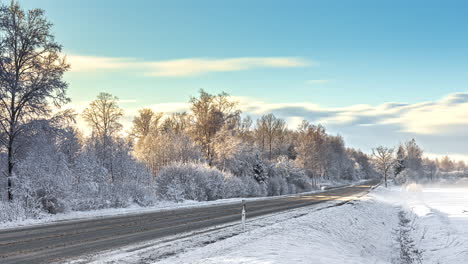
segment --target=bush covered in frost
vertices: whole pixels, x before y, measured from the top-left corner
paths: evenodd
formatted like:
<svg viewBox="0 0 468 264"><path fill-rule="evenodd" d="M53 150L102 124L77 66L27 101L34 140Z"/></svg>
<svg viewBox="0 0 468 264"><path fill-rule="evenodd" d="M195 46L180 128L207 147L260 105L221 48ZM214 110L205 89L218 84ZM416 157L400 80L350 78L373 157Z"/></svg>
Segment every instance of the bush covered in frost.
<svg viewBox="0 0 468 264"><path fill-rule="evenodd" d="M208 165L199 163L175 163L165 167L160 171L156 177L156 189L159 196L164 199L179 201L184 200L191 200L202 201L213 200L225 197L224 192L226 175L217 169L208 167Z"/></svg>

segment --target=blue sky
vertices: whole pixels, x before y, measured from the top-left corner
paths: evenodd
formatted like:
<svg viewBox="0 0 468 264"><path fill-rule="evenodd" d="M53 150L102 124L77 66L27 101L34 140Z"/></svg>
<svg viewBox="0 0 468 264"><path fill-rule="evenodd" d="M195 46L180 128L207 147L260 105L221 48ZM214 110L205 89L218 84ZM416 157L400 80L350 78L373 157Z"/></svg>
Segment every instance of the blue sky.
<svg viewBox="0 0 468 264"><path fill-rule="evenodd" d="M180 106L201 88L214 92L225 91L240 98L244 105L261 104L266 106L251 114L260 114L267 108L292 121L304 116L312 121L325 123L331 132L342 134L350 145L368 150L378 144L394 144L415 136L430 153L468 155L467 143L460 143L468 129L462 119L451 120L463 110L465 101L463 93L468 91L468 3L464 1L222 1L132 1L104 0L96 1L22 0L25 8L39 7L45 9L47 17L55 24L53 31L70 59L72 71L65 76L70 83L69 95L76 105L93 99L99 91L108 91L122 99L122 106L129 109L128 120L136 108L148 106L165 110L172 105ZM398 122L382 118L389 109L380 111L378 107L389 102L407 103L415 108L406 107ZM413 111L431 120L429 113L446 113L447 123L418 126L403 124L401 119L419 125L418 116ZM367 110L367 123L339 121L345 111L351 119L359 120L355 111L357 105L371 105L373 110ZM279 109L289 104L305 111L292 112ZM421 110L417 105L422 102L433 102L432 108ZM459 98L447 110L443 104L451 97ZM428 129L429 125L441 129ZM401 118L410 115L412 119ZM325 112L328 120L323 118Z"/></svg>

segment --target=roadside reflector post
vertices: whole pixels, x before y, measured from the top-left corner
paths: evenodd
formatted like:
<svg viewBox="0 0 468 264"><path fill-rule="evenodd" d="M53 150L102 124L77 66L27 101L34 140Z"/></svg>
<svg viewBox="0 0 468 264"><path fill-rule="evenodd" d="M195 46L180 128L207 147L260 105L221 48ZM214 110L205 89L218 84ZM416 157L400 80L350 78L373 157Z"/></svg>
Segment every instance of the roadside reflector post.
<svg viewBox="0 0 468 264"><path fill-rule="evenodd" d="M241 220L242 227L243 231L245 231L245 227L246 213L246 205L245 200L242 200L242 205Z"/></svg>

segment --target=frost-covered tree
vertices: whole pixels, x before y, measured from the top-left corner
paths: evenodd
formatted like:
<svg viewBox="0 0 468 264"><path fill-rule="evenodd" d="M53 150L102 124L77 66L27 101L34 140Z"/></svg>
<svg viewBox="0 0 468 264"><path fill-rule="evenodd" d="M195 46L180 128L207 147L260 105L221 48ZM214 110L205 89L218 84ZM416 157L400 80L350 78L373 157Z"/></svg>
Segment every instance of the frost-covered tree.
<svg viewBox="0 0 468 264"><path fill-rule="evenodd" d="M461 161L458 161L456 167L459 172L464 172L466 168L466 164L463 160L459 160Z"/></svg>
<svg viewBox="0 0 468 264"><path fill-rule="evenodd" d="M190 100L190 107L192 114L192 122L190 127L192 136L196 143L200 145L206 159L211 166L215 155L213 148L212 142L217 132L224 126L228 126L233 129L241 111L237 109L237 102L230 100L229 95L225 93L221 93L217 95L213 95L208 93L201 89L199 97L192 97Z"/></svg>
<svg viewBox="0 0 468 264"><path fill-rule="evenodd" d="M340 179L353 180L355 176L354 173L354 163L349 157L345 147L343 137L339 136L331 136L327 137L327 152L324 154L327 155L326 161L327 175L328 179Z"/></svg>
<svg viewBox="0 0 468 264"><path fill-rule="evenodd" d="M151 109L145 108L138 111L138 115L134 118L132 122L133 124L131 132L131 136L139 140L145 137L150 133L152 129L159 129L159 124L162 118L163 113L154 113Z"/></svg>
<svg viewBox="0 0 468 264"><path fill-rule="evenodd" d="M432 181L433 181L438 170L436 161L434 161L428 158L426 158L423 160L423 164L424 170L425 170L427 174L429 179Z"/></svg>
<svg viewBox="0 0 468 264"><path fill-rule="evenodd" d="M182 133L189 134L190 116L185 112L181 112L183 113L174 113L169 116L163 120L160 126L160 130L167 133L182 134Z"/></svg>
<svg viewBox="0 0 468 264"><path fill-rule="evenodd" d="M358 165L359 172L358 173L362 174L363 177L360 178L369 179L375 177L376 172L375 171L370 161L370 159L368 155L359 150L349 149L347 150L350 156Z"/></svg>
<svg viewBox="0 0 468 264"><path fill-rule="evenodd" d="M236 136L234 130L230 129L225 125L221 130L217 132L212 142L214 154L214 163L222 170L226 169L226 164L227 160L232 158L237 151L241 143L241 139Z"/></svg>
<svg viewBox="0 0 468 264"><path fill-rule="evenodd" d="M241 141L246 143L249 144L254 144L255 140L252 128L253 124L253 119L249 116L245 116L247 117L242 118L237 129L238 136L241 140Z"/></svg>
<svg viewBox="0 0 468 264"><path fill-rule="evenodd" d="M266 114L257 120L257 123L255 129L255 135L257 139L258 144L264 156L271 160L273 159L273 153L275 146L279 146L281 140L285 133L286 128L286 124L284 120L277 118L272 114Z"/></svg>
<svg viewBox="0 0 468 264"><path fill-rule="evenodd" d="M182 133L162 132L157 134L153 133L140 140L136 146L135 151L136 157L147 166L154 176L156 176L161 168L170 164L177 162L181 162L183 163L193 161L198 161L202 159L202 155L200 149L188 135Z"/></svg>
<svg viewBox="0 0 468 264"><path fill-rule="evenodd" d="M317 145L315 141L314 132L314 127L307 121L303 120L297 131L298 136L297 137L295 151L297 152L297 156L295 160L297 166L301 167L306 170L309 176L314 179L315 174L319 169L319 159L318 154L319 154L316 150Z"/></svg>
<svg viewBox="0 0 468 264"><path fill-rule="evenodd" d="M442 171L446 172L450 172L454 170L455 170L455 164L448 156L444 156L439 162L439 167Z"/></svg>
<svg viewBox="0 0 468 264"><path fill-rule="evenodd" d="M119 120L123 115L123 111L118 105L118 98L108 93L102 93L98 94L97 98L93 101L90 104L82 113L83 118L91 128L94 136L104 139L105 138L109 138L113 136L122 129L122 125L120 124Z"/></svg>
<svg viewBox="0 0 468 264"><path fill-rule="evenodd" d="M82 113L83 118L91 128L92 132L92 137L89 142L95 149L98 160L109 172L111 181L113 182L116 176L114 167L116 163L116 155L119 155L119 139L116 138L118 132L121 130L122 126L119 121L123 114L123 110L117 105L118 98L108 93L100 93L95 100L91 102L89 106Z"/></svg>
<svg viewBox="0 0 468 264"><path fill-rule="evenodd" d="M351 180L357 177L355 165L356 161L352 159L351 153L346 149L343 138L339 136L332 136L325 133L325 129L321 125L315 126L304 120L297 130L294 145L294 150L296 154L296 165L306 170L307 174L315 180L316 185L319 179L328 181L333 180ZM360 160L364 167L368 165L364 163L365 157L361 155Z"/></svg>
<svg viewBox="0 0 468 264"><path fill-rule="evenodd" d="M413 139L407 142L406 142L404 146L406 155L405 162L405 167L413 170L419 172L422 168L422 159L423 151L416 143L415 139Z"/></svg>
<svg viewBox="0 0 468 264"><path fill-rule="evenodd" d="M396 158L394 166L394 175L395 177L399 175L406 167L405 166L406 157L406 153L405 149L403 145L400 145L398 148L396 155Z"/></svg>
<svg viewBox="0 0 468 264"><path fill-rule="evenodd" d="M394 150L392 148L382 147L384 146L380 146L372 150L374 161L376 168L379 172L384 177L385 187L387 187L387 178L395 162L393 155Z"/></svg>
<svg viewBox="0 0 468 264"><path fill-rule="evenodd" d="M149 123L147 127L148 133L139 137L134 149L135 154L139 161L144 163L155 177L162 167L166 166L172 163L181 162L183 163L202 160L200 148L193 140L190 136L188 130L188 115L185 113L175 113L162 120L162 114L156 114L152 115L152 121L148 118L146 123ZM140 124L134 125L133 130L138 129L134 126L143 126Z"/></svg>
<svg viewBox="0 0 468 264"><path fill-rule="evenodd" d="M12 1L10 5L1 5L0 10L0 131L4 134L1 138L7 153L7 192L9 201L13 199L11 179L15 165L18 161L15 156L18 146L17 138L27 129L24 125L30 121L50 114L51 109L49 103L59 106L69 101L65 93L68 85L62 78L69 67L61 53L62 48L55 40L51 30L52 25L46 18L42 9L33 9L25 12L17 3Z"/></svg>

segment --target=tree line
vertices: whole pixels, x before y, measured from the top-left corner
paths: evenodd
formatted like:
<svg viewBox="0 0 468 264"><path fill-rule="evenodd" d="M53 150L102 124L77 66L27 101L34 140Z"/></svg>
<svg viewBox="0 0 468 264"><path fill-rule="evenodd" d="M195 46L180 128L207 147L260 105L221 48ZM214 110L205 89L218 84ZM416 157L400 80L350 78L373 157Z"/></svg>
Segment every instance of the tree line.
<svg viewBox="0 0 468 264"><path fill-rule="evenodd" d="M390 178L397 184L404 184L416 182L425 183L431 182L442 179L446 180L455 179L462 177L466 177L466 165L464 161L455 161L446 156L439 160L438 158L432 159L425 157L423 149L416 143L415 138L400 144L395 148L391 148L382 146L373 149L372 155L373 163L378 172L382 175L386 187Z"/></svg>

